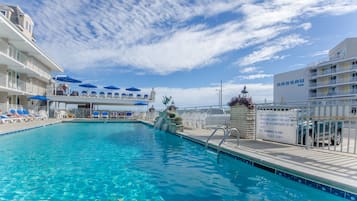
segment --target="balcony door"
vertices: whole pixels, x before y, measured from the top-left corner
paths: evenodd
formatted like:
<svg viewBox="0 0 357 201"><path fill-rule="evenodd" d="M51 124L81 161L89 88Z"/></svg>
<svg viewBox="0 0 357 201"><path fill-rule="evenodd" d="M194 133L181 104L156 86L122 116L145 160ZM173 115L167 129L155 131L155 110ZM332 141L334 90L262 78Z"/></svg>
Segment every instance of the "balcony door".
<svg viewBox="0 0 357 201"><path fill-rule="evenodd" d="M352 85L352 92L353 94L357 93L357 85Z"/></svg>

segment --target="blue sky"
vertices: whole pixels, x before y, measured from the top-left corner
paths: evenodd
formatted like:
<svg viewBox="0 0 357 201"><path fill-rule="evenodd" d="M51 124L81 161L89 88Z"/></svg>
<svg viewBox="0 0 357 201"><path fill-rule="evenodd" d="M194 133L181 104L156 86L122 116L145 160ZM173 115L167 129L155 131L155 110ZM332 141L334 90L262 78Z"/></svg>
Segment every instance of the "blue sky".
<svg viewBox="0 0 357 201"><path fill-rule="evenodd" d="M37 43L46 53L65 69L65 73L81 80L102 86L113 84L123 88L131 86L141 87L148 92L153 86L157 93L158 106L162 95L172 95L178 106L207 105L218 104L218 83L223 80L223 103L227 103L231 97L236 96L245 84L255 102L273 99L273 74L304 67L310 63L326 59L328 50L347 37L357 37L357 27L355 23L357 16L357 1L342 0L330 1L321 0L299 1L284 0L254 1L249 0L237 1L222 0L178 1L167 0L153 1L60 0L46 1L9 0L2 2L18 5L33 18L35 24L34 31Z"/></svg>

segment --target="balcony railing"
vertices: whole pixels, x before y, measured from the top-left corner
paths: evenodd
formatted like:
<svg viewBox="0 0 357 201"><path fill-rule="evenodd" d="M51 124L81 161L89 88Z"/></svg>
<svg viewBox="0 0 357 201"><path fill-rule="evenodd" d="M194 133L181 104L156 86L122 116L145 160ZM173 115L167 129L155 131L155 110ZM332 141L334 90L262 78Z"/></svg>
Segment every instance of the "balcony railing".
<svg viewBox="0 0 357 201"><path fill-rule="evenodd" d="M80 92L75 90L69 91L64 91L60 89L54 90L54 88L49 86L46 90L47 97L48 96L70 96L74 97L91 98L109 99L113 99L138 100L154 100L155 97L151 97L151 95L147 94L134 94L130 93L125 95L118 93L106 92L108 93L100 92L93 93L90 91L86 91L86 93L82 93L85 91Z"/></svg>
<svg viewBox="0 0 357 201"><path fill-rule="evenodd" d="M313 72L310 74L311 77L327 75L336 73L347 72L355 70L357 71L357 65L355 64L353 64L346 68L340 67L341 68L332 69L328 69L323 71Z"/></svg>
<svg viewBox="0 0 357 201"><path fill-rule="evenodd" d="M357 90L350 90L346 91L340 91L332 92L324 93L310 94L310 97L324 97L335 96L339 96L348 95L357 94Z"/></svg>
<svg viewBox="0 0 357 201"><path fill-rule="evenodd" d="M18 79L14 79L16 80L8 80L5 84L3 83L0 85L7 88L16 90L24 92L26 92L26 82L22 80Z"/></svg>
<svg viewBox="0 0 357 201"><path fill-rule="evenodd" d="M40 76L45 78L47 79L51 79L50 71L46 71L39 67L40 64L35 64L32 58L29 57L25 54L13 47L9 45L7 45L7 48L0 48L0 51L6 55L25 65L26 68L32 71ZM9 50L12 48L12 51ZM11 54L9 53L12 52Z"/></svg>
<svg viewBox="0 0 357 201"><path fill-rule="evenodd" d="M357 82L357 78L353 78L349 79L345 79L331 80L327 82L326 81L324 82L311 83L310 86L311 87L321 87L325 86L334 85L352 84L352 82Z"/></svg>

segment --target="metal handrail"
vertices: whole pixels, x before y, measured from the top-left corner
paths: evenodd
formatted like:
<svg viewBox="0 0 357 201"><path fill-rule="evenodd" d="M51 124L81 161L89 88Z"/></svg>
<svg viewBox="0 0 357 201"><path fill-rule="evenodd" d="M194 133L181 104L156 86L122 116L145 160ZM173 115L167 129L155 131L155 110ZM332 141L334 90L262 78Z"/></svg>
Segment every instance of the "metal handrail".
<svg viewBox="0 0 357 201"><path fill-rule="evenodd" d="M217 160L219 160L219 155L221 151L221 146L227 138L228 137L233 133L231 132L235 131L237 134L237 146L239 147L240 132L239 131L237 128L226 128L225 131L226 131L224 136L218 145L217 152L218 156L217 154Z"/></svg>
<svg viewBox="0 0 357 201"><path fill-rule="evenodd" d="M224 133L224 137L226 134L226 129L222 127L217 127L208 138L206 141L205 145L206 149L208 147L208 143L209 141L214 135L218 130L222 130Z"/></svg>

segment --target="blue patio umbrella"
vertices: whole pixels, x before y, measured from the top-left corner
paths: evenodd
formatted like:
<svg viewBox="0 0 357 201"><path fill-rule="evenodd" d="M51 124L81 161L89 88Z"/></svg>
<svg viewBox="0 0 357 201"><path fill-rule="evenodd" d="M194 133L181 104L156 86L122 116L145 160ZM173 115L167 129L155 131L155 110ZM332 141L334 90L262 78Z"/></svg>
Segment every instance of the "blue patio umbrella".
<svg viewBox="0 0 357 201"><path fill-rule="evenodd" d="M126 88L127 91L133 91L137 92L138 91L142 91L140 89L133 87L129 87L131 88Z"/></svg>
<svg viewBox="0 0 357 201"><path fill-rule="evenodd" d="M48 98L44 96L37 95L35 96L28 97L28 99L37 100L45 101L50 100Z"/></svg>
<svg viewBox="0 0 357 201"><path fill-rule="evenodd" d="M62 75L64 76L59 76L53 77L54 80L62 82L75 83L82 83L82 81L72 78L66 75Z"/></svg>
<svg viewBox="0 0 357 201"><path fill-rule="evenodd" d="M115 86L111 85L109 86L103 87L106 89L113 90L117 90L121 89Z"/></svg>
<svg viewBox="0 0 357 201"><path fill-rule="evenodd" d="M81 87L88 88L97 88L97 86L87 83L88 84L82 84L78 85Z"/></svg>

